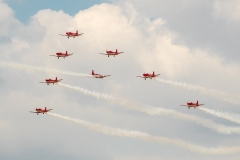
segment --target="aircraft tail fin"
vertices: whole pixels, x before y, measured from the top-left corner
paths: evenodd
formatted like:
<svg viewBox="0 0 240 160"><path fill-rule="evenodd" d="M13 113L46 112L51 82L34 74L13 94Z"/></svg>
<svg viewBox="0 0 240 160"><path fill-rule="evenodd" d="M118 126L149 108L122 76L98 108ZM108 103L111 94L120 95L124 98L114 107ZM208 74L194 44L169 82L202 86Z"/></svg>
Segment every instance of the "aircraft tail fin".
<svg viewBox="0 0 240 160"><path fill-rule="evenodd" d="M45 108L45 112L47 110L46 106Z"/></svg>
<svg viewBox="0 0 240 160"><path fill-rule="evenodd" d="M66 51L66 55L68 55L68 51Z"/></svg>
<svg viewBox="0 0 240 160"><path fill-rule="evenodd" d="M76 30L76 34L78 34L78 30Z"/></svg>
<svg viewBox="0 0 240 160"><path fill-rule="evenodd" d="M57 76L55 80L57 81Z"/></svg>
<svg viewBox="0 0 240 160"><path fill-rule="evenodd" d="M118 50L116 48L116 53L118 53Z"/></svg>
<svg viewBox="0 0 240 160"><path fill-rule="evenodd" d="M155 72L153 70L153 76L155 76Z"/></svg>
<svg viewBox="0 0 240 160"><path fill-rule="evenodd" d="M94 75L94 70L92 70L92 75Z"/></svg>
<svg viewBox="0 0 240 160"><path fill-rule="evenodd" d="M198 104L198 99L197 101L197 106Z"/></svg>

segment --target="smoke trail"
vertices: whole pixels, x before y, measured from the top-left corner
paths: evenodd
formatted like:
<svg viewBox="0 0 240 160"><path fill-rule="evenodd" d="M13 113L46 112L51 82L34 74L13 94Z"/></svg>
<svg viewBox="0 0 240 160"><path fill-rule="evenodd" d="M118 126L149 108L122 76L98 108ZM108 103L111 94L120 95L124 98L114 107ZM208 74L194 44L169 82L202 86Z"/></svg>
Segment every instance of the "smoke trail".
<svg viewBox="0 0 240 160"><path fill-rule="evenodd" d="M232 122L234 122L240 124L240 115L231 113L223 112L221 112L217 111L204 108L200 107L199 108L199 109L209 114L213 115L217 117L223 118Z"/></svg>
<svg viewBox="0 0 240 160"><path fill-rule="evenodd" d="M232 104L236 104L239 105L240 103L240 96L234 95L227 93L211 89L208 89L204 87L191 85L189 84L179 82L175 82L170 80L167 80L156 78L157 81L168 84L179 87L190 90L194 90L206 95L211 96L224 101L228 102Z"/></svg>
<svg viewBox="0 0 240 160"><path fill-rule="evenodd" d="M66 71L54 70L46 68L41 67L37 67L23 64L15 63L10 63L0 62L0 67L9 67L20 70L31 71L38 71L49 72L61 74L65 75L78 76L88 76L90 75L79 73L70 72Z"/></svg>
<svg viewBox="0 0 240 160"><path fill-rule="evenodd" d="M169 139L171 138L153 136L146 133L141 132L137 131L131 131L120 129L104 126L82 120L74 119L56 114L47 112L49 115L65 120L79 124L87 128L88 129L108 135L114 136L125 137L137 138L146 141L168 144L169 144L182 148L195 152L205 154L230 154L238 152L240 152L240 146L230 147L229 147L207 148L202 146L200 146L193 144L177 139Z"/></svg>
<svg viewBox="0 0 240 160"><path fill-rule="evenodd" d="M181 113L174 110L153 107L147 106L132 102L122 98L118 98L111 95L110 95L99 93L78 87L67 85L60 83L57 84L66 88L74 90L82 93L88 95L92 96L99 99L99 98L111 101L125 108L142 112L148 114L152 116L156 115L171 116L174 118L179 119L184 119L188 121L191 121L210 129L223 134L231 134L235 133L236 134L240 134L240 128L238 127L234 127L226 126L219 124L216 123L208 119L205 119L197 116Z"/></svg>

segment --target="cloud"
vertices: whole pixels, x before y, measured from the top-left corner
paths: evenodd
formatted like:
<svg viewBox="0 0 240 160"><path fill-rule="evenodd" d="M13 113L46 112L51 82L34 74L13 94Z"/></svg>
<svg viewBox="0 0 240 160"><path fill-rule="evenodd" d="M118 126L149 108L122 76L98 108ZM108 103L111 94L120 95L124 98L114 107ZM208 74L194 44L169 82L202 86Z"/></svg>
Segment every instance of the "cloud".
<svg viewBox="0 0 240 160"><path fill-rule="evenodd" d="M82 120L75 119L53 113L48 113L49 115L68 121L78 124L79 124L88 129L108 135L114 136L125 137L138 138L147 141L151 141L159 143L167 143L190 150L190 151L197 152L204 154L230 154L234 153L239 152L240 148L239 146L220 148L207 148L200 146L196 146L196 145L185 142L178 139L171 139L164 137L155 137L146 133L141 132L137 131L129 131L117 128L112 128L107 126L103 126L98 124L89 122Z"/></svg>
<svg viewBox="0 0 240 160"><path fill-rule="evenodd" d="M237 0L233 0L229 1L215 1L214 5L215 13L217 17L222 18L228 21L230 20L233 21L240 21L240 2Z"/></svg>
<svg viewBox="0 0 240 160"><path fill-rule="evenodd" d="M216 53L225 59L229 61L233 61L238 62L240 58L238 52L240 48L237 42L240 36L239 31L239 25L238 21L232 21L230 16L225 15L219 15L216 13L215 4L219 2L221 4L226 1L211 1L204 0L200 1L196 0L189 1L184 0L174 1L161 0L155 1L154 0L148 1L144 1L139 2L134 0L124 0L120 1L116 0L112 0L114 4L119 5L123 7L126 2L131 3L138 12L148 17L152 20L161 17L165 22L165 27L170 30L177 35L175 40L172 43L179 45L184 45L191 49L201 48L202 49L207 50L213 53ZM226 2L232 4L237 1L228 1Z"/></svg>
<svg viewBox="0 0 240 160"><path fill-rule="evenodd" d="M207 119L203 119L199 117L190 116L190 115L177 112L173 110L170 110L158 107L159 108L148 106L144 106L135 102L132 102L123 98L116 97L102 93L99 93L94 91L90 91L86 89L78 87L76 87L60 83L58 83L58 85L66 88L71 89L84 94L87 95L94 97L98 99L104 99L115 103L127 109L138 111L153 116L159 115L161 116L166 115L171 116L175 118L184 119L188 121L191 121L208 128L220 133L225 134L239 133L240 129L240 128L229 127L217 124Z"/></svg>
<svg viewBox="0 0 240 160"><path fill-rule="evenodd" d="M10 7L6 4L0 1L1 3L0 8L3 12L0 16L0 22L4 22L3 21L5 22L7 19L14 20L14 16L13 12Z"/></svg>
<svg viewBox="0 0 240 160"><path fill-rule="evenodd" d="M216 52L200 47L195 48L186 44L175 44L179 36L169 26L169 21L159 16L153 18L140 12L135 5L130 3L118 4L100 4L79 12L74 16L70 16L62 11L42 10L31 17L29 23L25 25L16 20L11 9L5 3L0 3L0 8L7 11L1 16L0 35L5 43L0 43L1 55L1 62L11 62L23 64L29 66L37 66L47 68L51 70L56 70L90 74L92 69L99 73L113 75L104 81L82 77L75 77L49 72L27 71L10 68L0 68L1 88L0 95L5 99L0 101L1 109L6 110L0 120L6 124L10 123L13 130L6 132L5 145L14 133L18 133L17 138L18 142L17 149L22 148L17 155L21 155L33 146L33 153L40 148L44 150L51 149L55 154L58 150L65 155L71 156L78 158L85 153L79 151L78 146L80 150L87 146L87 154L95 154L120 159L125 152L131 157L138 157L139 153L145 157L149 157L149 152L160 157L162 153L167 157L176 153L195 155L182 150L163 145L159 146L128 140L106 137L86 131L77 127L66 124L59 125L59 121L40 116L34 118L27 113L22 116L22 112L46 105L69 116L78 117L104 124L121 128L136 129L156 135L182 139L205 146L215 145L230 146L236 145L238 137L219 135L189 122L177 121L169 117L151 117L137 112L111 107L103 101L88 98L59 87L43 85L37 83L47 78L53 78L57 76L63 79L64 83L110 94L114 93L142 103L156 106L160 105L167 108L203 117L210 116L196 111L190 111L177 107L180 102L198 98L211 107L226 108L226 104L206 96L163 85L154 81L145 81L134 77L145 72L158 72L163 77L170 80L186 81L194 85L204 86L234 94L239 94L239 64L227 61ZM125 53L115 57L109 57L98 54L107 49L123 51ZM48 56L60 51L64 52L67 50L75 54L65 59L59 59ZM71 38L62 37L58 34L76 30L85 34L81 37ZM229 105L226 112L240 112L236 106ZM34 135L28 133L33 132L40 137L41 143L37 143ZM221 122L228 126L233 124L211 117L215 121ZM171 159L177 159L180 157L176 156ZM19 127L23 123L25 128ZM7 153L11 153L11 146ZM87 111L83 108L92 108ZM131 153L132 148L137 149ZM96 148L91 148L96 144Z"/></svg>

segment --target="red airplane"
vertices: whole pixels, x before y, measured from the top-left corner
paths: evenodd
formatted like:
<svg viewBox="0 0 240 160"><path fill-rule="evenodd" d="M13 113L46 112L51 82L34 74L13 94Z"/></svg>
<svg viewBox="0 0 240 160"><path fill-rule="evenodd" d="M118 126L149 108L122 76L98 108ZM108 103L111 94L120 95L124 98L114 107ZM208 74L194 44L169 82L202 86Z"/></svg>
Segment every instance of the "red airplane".
<svg viewBox="0 0 240 160"><path fill-rule="evenodd" d="M58 52L57 51L56 55L49 55L52 56L58 57L59 60L59 57L63 57L63 58L73 55L73 53L69 54L68 54L67 50L66 53Z"/></svg>
<svg viewBox="0 0 240 160"><path fill-rule="evenodd" d="M110 76L112 75L106 75L102 76L104 75L94 73L94 70L92 70L92 76L94 76L89 78L98 78L102 79L106 77Z"/></svg>
<svg viewBox="0 0 240 160"><path fill-rule="evenodd" d="M61 81L63 79L59 79L58 81L57 76L55 80L51 79L45 79L45 82L38 82L41 83L47 83L47 85L51 84L51 82L54 86L54 83L57 83Z"/></svg>
<svg viewBox="0 0 240 160"><path fill-rule="evenodd" d="M68 38L71 37L76 38L74 37L80 36L84 33L81 33L79 34L77 29L76 33L72 32L66 32L66 35L60 34L62 36L67 36Z"/></svg>
<svg viewBox="0 0 240 160"><path fill-rule="evenodd" d="M187 104L185 105L179 105L182 106L187 106L189 110L191 108L189 107L194 107L195 108L203 105L205 104L199 104L198 101L195 103L191 102L187 102Z"/></svg>
<svg viewBox="0 0 240 160"><path fill-rule="evenodd" d="M37 113L37 116L39 113L43 113L43 114L48 112L53 109L47 109L45 106L45 109L38 108L34 109L36 110L36 112L32 111L28 111L32 113Z"/></svg>
<svg viewBox="0 0 240 160"><path fill-rule="evenodd" d="M156 77L160 75L161 74L156 74L155 76L154 70L152 74L146 73L143 74L143 76L137 76L135 77L140 77L145 79L146 81L146 78L150 78L151 79Z"/></svg>
<svg viewBox="0 0 240 160"><path fill-rule="evenodd" d="M117 48L115 52L110 50L108 50L110 51L106 50L106 54L104 53L100 53L98 54L108 55L108 58L110 56L114 56L114 58L116 54L117 55L125 52L118 52Z"/></svg>

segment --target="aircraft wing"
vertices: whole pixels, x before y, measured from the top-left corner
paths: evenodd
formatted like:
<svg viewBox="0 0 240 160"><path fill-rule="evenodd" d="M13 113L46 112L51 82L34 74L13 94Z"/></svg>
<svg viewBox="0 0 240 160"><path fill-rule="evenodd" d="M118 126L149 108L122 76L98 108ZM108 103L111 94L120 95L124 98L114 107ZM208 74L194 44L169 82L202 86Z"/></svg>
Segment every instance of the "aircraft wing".
<svg viewBox="0 0 240 160"><path fill-rule="evenodd" d="M46 82L38 82L41 83L48 83Z"/></svg>
<svg viewBox="0 0 240 160"><path fill-rule="evenodd" d="M107 77L112 75L105 75L102 77Z"/></svg>
<svg viewBox="0 0 240 160"><path fill-rule="evenodd" d="M118 54L125 53L123 52L118 52Z"/></svg>
<svg viewBox="0 0 240 160"><path fill-rule="evenodd" d="M146 78L148 77L139 76L135 76L138 77L142 78Z"/></svg>
<svg viewBox="0 0 240 160"><path fill-rule="evenodd" d="M201 106L205 104L203 104L198 104L198 106Z"/></svg>
<svg viewBox="0 0 240 160"><path fill-rule="evenodd" d="M31 113L37 113L39 112L29 111Z"/></svg>
<svg viewBox="0 0 240 160"><path fill-rule="evenodd" d="M156 74L155 77L159 76L161 74Z"/></svg>
<svg viewBox="0 0 240 160"><path fill-rule="evenodd" d="M47 112L52 110L54 109L48 109Z"/></svg>
<svg viewBox="0 0 240 160"><path fill-rule="evenodd" d="M85 33L82 33L78 34L78 36L80 36L84 34Z"/></svg>
<svg viewBox="0 0 240 160"><path fill-rule="evenodd" d="M52 56L59 57L55 55L50 55L48 56Z"/></svg>
<svg viewBox="0 0 240 160"><path fill-rule="evenodd" d="M103 55L107 55L109 54L102 53L98 53Z"/></svg>
<svg viewBox="0 0 240 160"><path fill-rule="evenodd" d="M179 106L189 106L187 105L182 105L182 104Z"/></svg>
<svg viewBox="0 0 240 160"><path fill-rule="evenodd" d="M72 53L70 54L67 55L70 56L74 54Z"/></svg>
<svg viewBox="0 0 240 160"><path fill-rule="evenodd" d="M67 35L60 34L58 35L65 36L69 36Z"/></svg>
<svg viewBox="0 0 240 160"><path fill-rule="evenodd" d="M96 78L93 76L86 76L89 78Z"/></svg>

